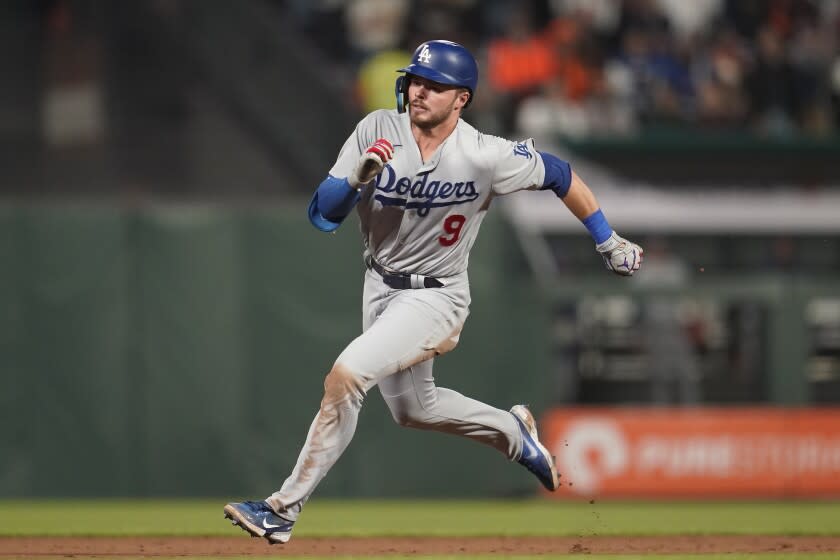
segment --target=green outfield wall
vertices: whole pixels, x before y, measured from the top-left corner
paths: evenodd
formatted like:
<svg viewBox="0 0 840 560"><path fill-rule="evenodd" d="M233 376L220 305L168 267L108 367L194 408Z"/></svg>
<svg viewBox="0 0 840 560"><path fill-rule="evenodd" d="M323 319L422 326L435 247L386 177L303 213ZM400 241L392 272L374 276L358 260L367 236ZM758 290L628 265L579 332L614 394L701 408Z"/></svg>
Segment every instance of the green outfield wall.
<svg viewBox="0 0 840 560"><path fill-rule="evenodd" d="M0 213L0 496L264 496L278 488L292 467L321 397L323 377L342 348L360 332L363 264L356 217L336 234L321 234L308 225L304 201L294 205L241 208L186 205L127 207L120 206L5 203ZM548 345L540 302L525 267L509 266L518 258L507 226L490 213L471 257L473 307L459 347L434 366L438 383L502 407L525 401L539 408L546 404ZM453 437L396 427L374 388L362 412L356 439L317 492L323 496L448 495L509 495L535 491L532 476L488 448Z"/></svg>
<svg viewBox="0 0 840 560"><path fill-rule="evenodd" d="M8 202L0 203L0 497L77 496L207 496L262 497L278 488L292 468L322 394L323 378L340 352L360 331L363 264L356 216L333 235L312 229L305 216L306 200L280 204L239 206L170 204L121 205ZM840 294L833 270L804 262L792 270L731 270L724 260L680 286L656 284L655 267L647 282L619 280L602 269L584 232L562 240L568 261L559 277L537 284L512 231L496 209L488 214L470 260L473 307L459 346L434 364L437 383L505 409L516 402L529 402L538 415L554 404L589 402L649 403L651 391L628 393L612 380L620 400L580 400L574 391L585 382L571 344L591 343L594 335L572 319L582 298L626 297L636 302L744 302L757 310L755 327L735 342L719 368L706 369L708 386L722 390L703 394L703 403L769 402L789 406L837 404L840 393L835 354ZM353 443L317 491L324 496L488 497L535 493L533 476L493 450L459 438L397 427L375 388L369 393ZM756 358L759 382L745 386L736 369L741 355ZM840 245L833 237L795 241L818 255ZM710 250L744 240L685 239ZM641 346L627 349L629 359L656 359ZM722 324L737 334L744 321ZM761 356L744 353L747 347L761 348Z"/></svg>

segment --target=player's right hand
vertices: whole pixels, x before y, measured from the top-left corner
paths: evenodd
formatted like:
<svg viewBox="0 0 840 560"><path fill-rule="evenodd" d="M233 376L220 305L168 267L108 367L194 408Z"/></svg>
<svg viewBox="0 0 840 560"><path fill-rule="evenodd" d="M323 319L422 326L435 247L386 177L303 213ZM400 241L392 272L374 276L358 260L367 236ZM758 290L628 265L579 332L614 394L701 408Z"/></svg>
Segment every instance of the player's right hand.
<svg viewBox="0 0 840 560"><path fill-rule="evenodd" d="M600 244L596 244L596 249L602 256L607 269L619 275L626 276L632 276L635 271L639 269L643 259L643 250L640 246L625 239L613 232L609 238Z"/></svg>
<svg viewBox="0 0 840 560"><path fill-rule="evenodd" d="M357 189L373 180L383 169L385 165L393 158L394 148L390 141L381 137L375 141L371 146L366 149L356 167L348 180L351 186Z"/></svg>

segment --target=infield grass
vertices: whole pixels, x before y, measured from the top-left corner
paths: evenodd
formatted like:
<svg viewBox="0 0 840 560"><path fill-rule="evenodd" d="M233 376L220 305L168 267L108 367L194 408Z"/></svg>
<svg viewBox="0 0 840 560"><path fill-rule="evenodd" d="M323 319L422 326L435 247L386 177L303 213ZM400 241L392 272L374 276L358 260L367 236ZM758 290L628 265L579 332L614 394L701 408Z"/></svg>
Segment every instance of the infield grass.
<svg viewBox="0 0 840 560"><path fill-rule="evenodd" d="M504 501L348 500L315 500L311 502L295 528L295 536L539 536L752 534L775 535L840 535L840 502L703 502L699 503L595 502L555 502L541 499ZM221 515L226 499L209 500L6 500L0 501L0 536L190 536L233 535L236 530ZM786 560L795 557L786 553Z"/></svg>
<svg viewBox="0 0 840 560"><path fill-rule="evenodd" d="M603 555L581 554L563 554L555 557L567 560L828 560L832 558L836 558L836 554L822 553L812 554L784 553L762 553L760 554L732 554L644 555ZM403 556L394 555L386 556L335 556L327 557L311 556L301 557L282 555L286 559L306 558L306 560L367 560L403 558L410 558L416 560L490 560L502 558L510 560L545 560L552 557L544 555L486 555L474 556L468 555L448 556L421 556L417 555ZM155 557L155 560L206 560L208 557ZM122 556L113 558L97 556L95 560L139 560L147 557L130 557ZM232 557L224 556L219 560L253 560L253 556ZM42 557L42 560L52 560L53 557Z"/></svg>

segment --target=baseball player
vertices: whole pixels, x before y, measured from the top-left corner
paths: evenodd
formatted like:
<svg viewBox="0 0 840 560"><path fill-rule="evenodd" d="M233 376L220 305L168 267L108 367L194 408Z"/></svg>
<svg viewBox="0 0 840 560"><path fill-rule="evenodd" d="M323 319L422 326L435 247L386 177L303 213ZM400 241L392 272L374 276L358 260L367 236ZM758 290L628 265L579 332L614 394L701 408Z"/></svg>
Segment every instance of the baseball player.
<svg viewBox="0 0 840 560"><path fill-rule="evenodd" d="M479 74L475 59L462 45L437 39L420 45L396 82L397 110L376 110L362 119L343 146L332 169L316 191L308 210L311 223L321 231L334 232L355 206L360 216L366 267L363 298L363 331L339 356L324 380L324 395L294 469L280 489L262 501L228 503L223 514L253 536L264 537L271 543L286 543L303 506L352 439L364 397L376 384L396 422L403 426L460 435L491 446L531 471L546 489L553 491L560 485L553 457L539 441L535 419L526 406L517 403L508 412L435 385L432 370L434 358L455 348L469 311L468 255L493 198L518 191L551 189L588 229L609 270L626 277L640 267L643 249L613 232L591 191L565 161L536 149L532 140L515 142L481 133L460 118L474 97Z"/></svg>

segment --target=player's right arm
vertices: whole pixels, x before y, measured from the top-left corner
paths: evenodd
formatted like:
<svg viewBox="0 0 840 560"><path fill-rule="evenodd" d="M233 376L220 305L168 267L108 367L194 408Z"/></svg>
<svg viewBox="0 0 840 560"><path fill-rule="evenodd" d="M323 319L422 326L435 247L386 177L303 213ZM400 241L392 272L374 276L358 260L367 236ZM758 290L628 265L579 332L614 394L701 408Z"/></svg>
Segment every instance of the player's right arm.
<svg viewBox="0 0 840 560"><path fill-rule="evenodd" d="M322 231L328 232L336 230L359 200L362 188L369 183L381 172L385 165L393 156L393 146L388 140L380 138L364 151L350 175L346 177L335 177L330 175L320 184L313 197L308 210L310 221L314 226Z"/></svg>
<svg viewBox="0 0 840 560"><path fill-rule="evenodd" d="M497 150L494 165L494 193L505 194L519 190L551 190L562 200L571 213L577 217L587 229L595 242L597 252L601 254L607 268L614 273L624 276L630 276L641 266L643 251L640 246L621 237L610 227L593 193L580 177L572 170L569 163L550 153L536 150L532 140L516 143L497 138L488 140L495 143Z"/></svg>

